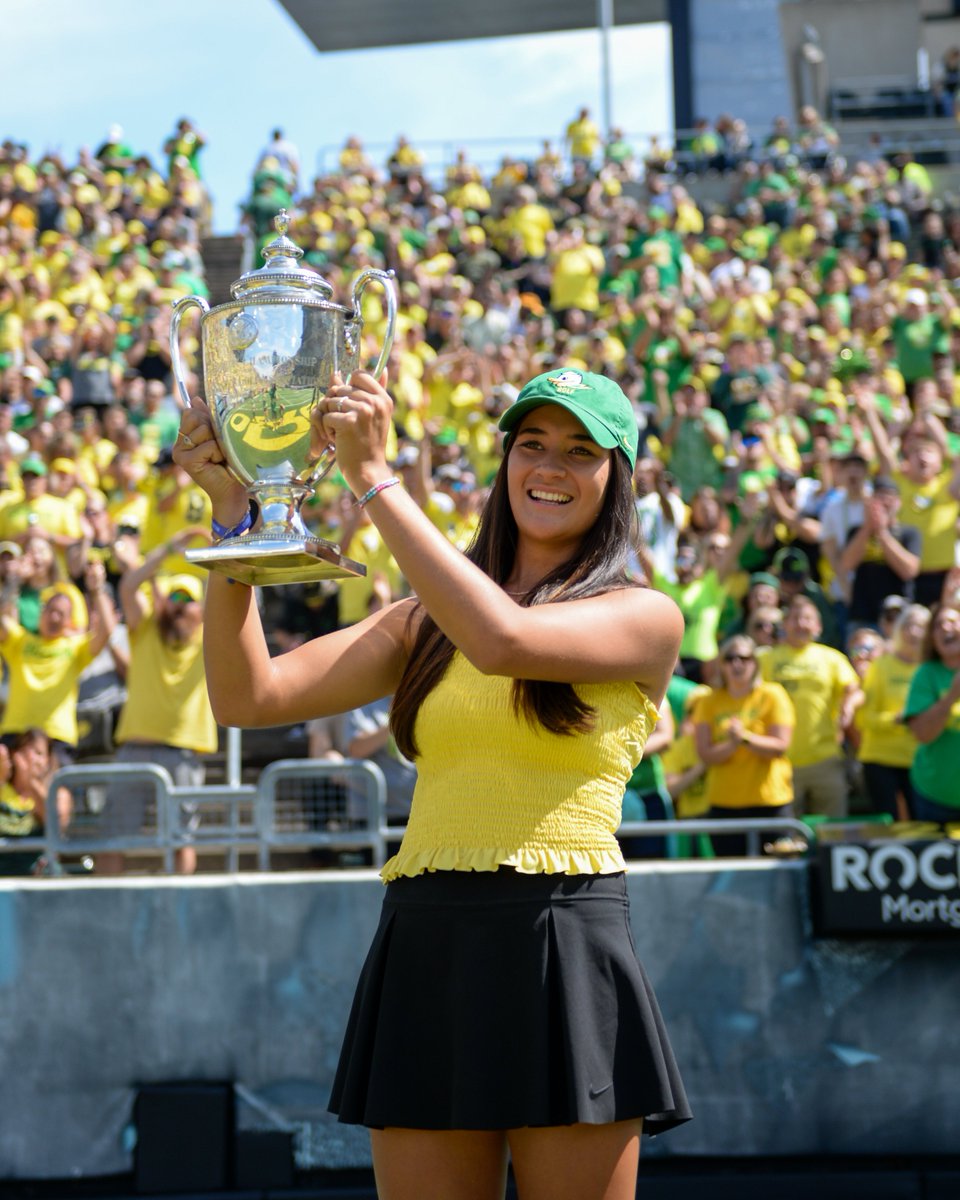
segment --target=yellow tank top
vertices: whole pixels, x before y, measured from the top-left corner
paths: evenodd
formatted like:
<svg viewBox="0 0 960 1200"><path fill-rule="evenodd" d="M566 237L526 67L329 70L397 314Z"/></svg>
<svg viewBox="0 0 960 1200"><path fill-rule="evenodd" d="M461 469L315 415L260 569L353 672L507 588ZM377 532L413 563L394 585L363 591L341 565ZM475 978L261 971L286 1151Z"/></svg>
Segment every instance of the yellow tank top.
<svg viewBox="0 0 960 1200"><path fill-rule="evenodd" d="M625 863L614 833L620 822L623 792L658 716L655 707L633 682L577 685L577 694L597 712L593 731L569 736L553 734L513 712L511 678L483 675L456 652L444 677L423 702L417 718L418 776L409 822L399 851L380 872L384 881L432 870L492 871L506 865L524 873L606 874L623 870Z"/></svg>

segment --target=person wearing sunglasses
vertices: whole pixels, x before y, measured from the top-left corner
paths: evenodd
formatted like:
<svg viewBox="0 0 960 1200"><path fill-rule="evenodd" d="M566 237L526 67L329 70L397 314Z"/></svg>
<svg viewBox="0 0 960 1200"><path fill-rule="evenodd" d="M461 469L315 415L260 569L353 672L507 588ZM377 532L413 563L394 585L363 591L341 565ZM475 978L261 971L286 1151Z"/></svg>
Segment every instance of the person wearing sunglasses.
<svg viewBox="0 0 960 1200"><path fill-rule="evenodd" d="M754 641L745 635L736 635L723 643L718 661L721 683L701 698L693 711L694 735L698 754L707 767L705 801L710 818L752 818L793 815L792 771L787 755L795 722L794 707L785 689L779 684L761 680ZM719 856L736 856L746 854L746 835L735 834L712 837L715 853Z"/></svg>

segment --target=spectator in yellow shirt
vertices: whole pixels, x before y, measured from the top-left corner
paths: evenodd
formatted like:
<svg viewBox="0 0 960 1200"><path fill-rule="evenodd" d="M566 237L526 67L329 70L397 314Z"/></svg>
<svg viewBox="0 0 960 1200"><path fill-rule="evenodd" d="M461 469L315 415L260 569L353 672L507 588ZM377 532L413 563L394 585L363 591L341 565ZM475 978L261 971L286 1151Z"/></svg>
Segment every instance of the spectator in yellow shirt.
<svg viewBox="0 0 960 1200"><path fill-rule="evenodd" d="M788 753L797 717L784 687L761 679L754 642L745 635L735 635L720 647L719 667L721 684L699 699L692 715L697 752L708 768L705 799L711 818L759 818L769 816L792 817L793 788ZM713 836L714 851L721 856L745 854L745 835Z"/></svg>
<svg viewBox="0 0 960 1200"><path fill-rule="evenodd" d="M576 118L567 125L565 132L565 139L572 162L582 161L588 165L592 163L600 149L601 139L599 128L592 119L588 107L582 107Z"/></svg>
<svg viewBox="0 0 960 1200"><path fill-rule="evenodd" d="M854 710L862 699L858 678L848 659L842 653L817 642L823 630L818 606L808 596L796 595L790 602L784 621L784 642L765 651L759 660L764 680L778 683L787 691L796 711L795 733L790 746L789 757L793 766L794 798L798 815L810 813L836 817L845 817L848 807L848 785L842 749L843 730L851 723Z"/></svg>
<svg viewBox="0 0 960 1200"><path fill-rule="evenodd" d="M910 604L903 608L894 626L890 649L869 663L863 685L864 703L855 716L861 735L858 757L863 766L865 787L872 811L886 813L898 820L910 819L912 807L912 788L910 782L910 770L918 745L917 739L903 720L910 684L922 659L923 643L930 620L930 611L922 605Z"/></svg>
<svg viewBox="0 0 960 1200"><path fill-rule="evenodd" d="M61 764L72 761L78 740L77 707L79 674L105 646L115 623L114 609L105 594L105 571L101 563L90 563L85 574L86 595L93 601L97 619L95 628L89 633L78 630L73 597L63 588L71 585L56 585L44 594L38 634L33 634L24 629L8 610L0 618L0 653L8 668L10 680L9 696L0 727L2 734L19 733L34 727L41 729L50 738Z"/></svg>
<svg viewBox="0 0 960 1200"><path fill-rule="evenodd" d="M570 228L558 238L551 257L552 275L550 290L550 307L557 314L569 309L576 309L589 313L596 313L599 307L599 280L605 269L605 258L600 248L586 241L583 227L578 225Z"/></svg>

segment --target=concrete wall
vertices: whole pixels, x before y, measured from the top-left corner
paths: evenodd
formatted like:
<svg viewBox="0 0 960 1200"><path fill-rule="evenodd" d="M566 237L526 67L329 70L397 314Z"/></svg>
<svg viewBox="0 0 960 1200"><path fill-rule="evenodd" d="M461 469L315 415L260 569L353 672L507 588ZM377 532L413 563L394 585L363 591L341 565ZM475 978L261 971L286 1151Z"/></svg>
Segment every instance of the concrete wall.
<svg viewBox="0 0 960 1200"><path fill-rule="evenodd" d="M779 19L780 0L690 0L690 27L694 117L715 120L722 112L742 117L755 136L765 136L775 116L792 113L791 99Z"/></svg>
<svg viewBox="0 0 960 1200"><path fill-rule="evenodd" d="M125 1172L132 1166L128 1126L138 1082L234 1079L252 1092L258 1111L241 1106L241 1124L265 1127L264 1110L295 1124L300 1167L368 1165L367 1134L332 1122L323 1112L353 985L377 917L383 888L369 872L345 874L172 880L4 882L0 895L0 1179L79 1176ZM960 1142L960 1061L949 1050L960 1022L960 963L954 943L813 941L808 931L806 871L801 865L765 863L734 871L710 864L667 863L638 867L629 877L635 939L661 1001L696 1114L696 1121L649 1144L648 1155L952 1154Z"/></svg>
<svg viewBox="0 0 960 1200"><path fill-rule="evenodd" d="M825 87L835 86L839 81L878 76L902 77L911 82L916 81L918 49L921 43L921 19L917 0L803 0L783 3L781 7L784 52L791 70L797 53L804 40L803 27L809 24L816 29L825 57Z"/></svg>

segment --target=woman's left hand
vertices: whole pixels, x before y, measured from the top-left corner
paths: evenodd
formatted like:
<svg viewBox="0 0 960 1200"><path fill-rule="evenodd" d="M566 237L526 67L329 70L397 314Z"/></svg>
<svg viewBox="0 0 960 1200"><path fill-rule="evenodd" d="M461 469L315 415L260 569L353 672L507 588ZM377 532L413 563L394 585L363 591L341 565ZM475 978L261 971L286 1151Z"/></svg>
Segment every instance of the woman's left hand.
<svg viewBox="0 0 960 1200"><path fill-rule="evenodd" d="M331 442L335 445L337 465L354 494L359 495L390 475L386 454L386 446L393 418L393 403L386 389L386 371L378 380L369 372L355 371L347 382L334 375L325 399L315 410L312 417L315 437L321 444Z"/></svg>

